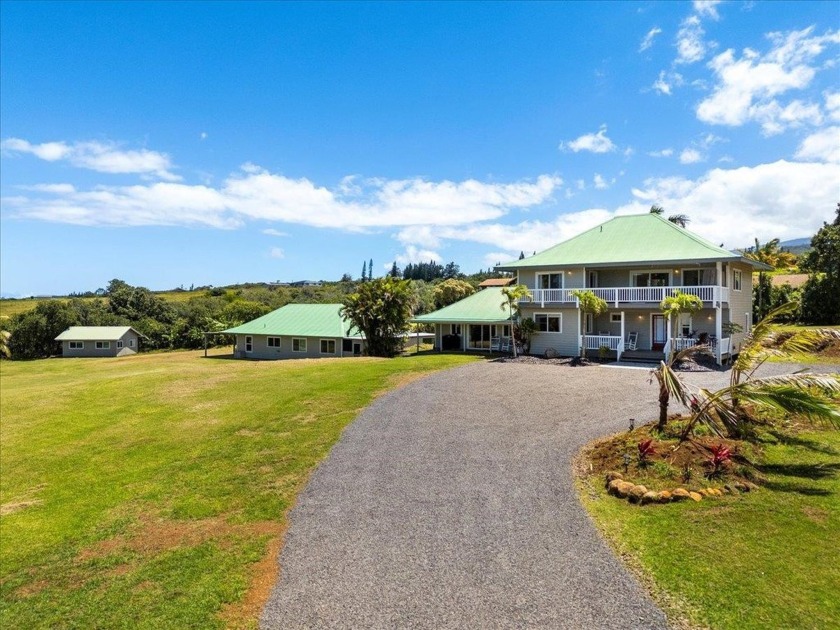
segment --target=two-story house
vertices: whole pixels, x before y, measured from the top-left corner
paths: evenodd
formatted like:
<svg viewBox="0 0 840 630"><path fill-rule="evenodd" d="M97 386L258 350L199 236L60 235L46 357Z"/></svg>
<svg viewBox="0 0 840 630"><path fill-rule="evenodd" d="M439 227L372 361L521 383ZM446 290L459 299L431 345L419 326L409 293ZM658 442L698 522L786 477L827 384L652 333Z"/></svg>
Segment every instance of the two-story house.
<svg viewBox="0 0 840 630"><path fill-rule="evenodd" d="M516 282L530 288L532 297L519 301L521 317L534 319L539 330L531 340L531 354L541 354L550 348L565 356L578 356L582 344L591 353L605 347L616 358L646 357L653 358L664 357L671 348L678 349L705 342L712 347L718 363L737 352L752 324L752 272L769 267L722 248L654 214L617 217L531 257L502 265L497 269L516 273ZM663 299L677 291L696 295L703 301L703 309L693 314L683 314L673 325L661 312L660 305ZM576 289L588 289L606 301L609 309L599 317L581 316L577 298L571 293ZM474 344L469 336L474 333L484 335L485 331L462 320L459 329L468 335L462 346L466 349L481 349L484 344ZM446 323L431 313L422 317L422 321L435 323L440 329L440 338L447 333Z"/></svg>

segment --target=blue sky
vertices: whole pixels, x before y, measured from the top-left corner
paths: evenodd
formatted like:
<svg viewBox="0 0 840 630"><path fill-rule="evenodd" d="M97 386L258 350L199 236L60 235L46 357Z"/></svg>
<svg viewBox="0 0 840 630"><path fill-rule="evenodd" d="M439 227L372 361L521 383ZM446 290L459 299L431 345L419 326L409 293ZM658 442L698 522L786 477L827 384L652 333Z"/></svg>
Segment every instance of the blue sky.
<svg viewBox="0 0 840 630"><path fill-rule="evenodd" d="M115 277L151 288L360 275L363 261L374 258L375 270L422 259L456 260L466 272L552 245L616 214L646 211L653 202L691 217L691 229L730 248L748 245L754 239L809 237L833 212L840 195L840 12L832 2L423 3L44 3L3 1L0 5L0 195L0 290L4 295L55 294L99 288Z"/></svg>

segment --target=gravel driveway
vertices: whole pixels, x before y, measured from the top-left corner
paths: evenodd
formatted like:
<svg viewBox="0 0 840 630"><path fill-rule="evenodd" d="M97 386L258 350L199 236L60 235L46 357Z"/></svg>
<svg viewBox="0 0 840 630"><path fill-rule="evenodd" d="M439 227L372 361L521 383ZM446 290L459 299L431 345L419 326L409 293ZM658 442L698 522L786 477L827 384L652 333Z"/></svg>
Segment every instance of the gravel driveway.
<svg viewBox="0 0 840 630"><path fill-rule="evenodd" d="M576 497L569 463L581 446L594 438L625 429L631 416L642 422L656 418L656 387L648 384L648 370L601 367L582 368L481 362L432 375L380 398L359 416L315 473L294 508L280 561L281 575L261 618L262 628L479 628L538 627L563 628L667 628L665 617L603 543ZM711 387L726 382L729 373L684 374L687 381Z"/></svg>

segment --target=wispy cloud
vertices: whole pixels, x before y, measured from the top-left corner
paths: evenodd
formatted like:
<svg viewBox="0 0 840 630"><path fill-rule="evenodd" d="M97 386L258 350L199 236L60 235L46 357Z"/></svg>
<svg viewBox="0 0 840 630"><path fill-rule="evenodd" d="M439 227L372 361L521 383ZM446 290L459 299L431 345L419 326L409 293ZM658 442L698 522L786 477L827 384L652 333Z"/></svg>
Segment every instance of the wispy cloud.
<svg viewBox="0 0 840 630"><path fill-rule="evenodd" d="M678 31L676 40L677 56L675 63L680 64L690 64L695 63L703 59L706 55L707 45L704 39L705 31L702 26L700 18L696 15L691 15L682 22Z"/></svg>
<svg viewBox="0 0 840 630"><path fill-rule="evenodd" d="M281 259L285 258L285 252L282 248L276 247L272 247L269 251L269 257L276 259Z"/></svg>
<svg viewBox="0 0 840 630"><path fill-rule="evenodd" d="M661 150L649 152L648 155L652 157L668 157L672 156L674 152L672 148L666 148Z"/></svg>
<svg viewBox="0 0 840 630"><path fill-rule="evenodd" d="M679 157L680 163L685 164L692 164L704 161L704 156L697 149L691 148L685 148L681 153Z"/></svg>
<svg viewBox="0 0 840 630"><path fill-rule="evenodd" d="M662 29L658 27L653 27L645 36L642 41L639 48L639 52L643 52L647 50L653 46L655 37L662 33Z"/></svg>
<svg viewBox="0 0 840 630"><path fill-rule="evenodd" d="M170 157L166 154L145 149L133 150L124 150L114 143L95 141L68 143L62 141L34 144L24 139L16 138L9 138L0 142L0 148L8 154L30 154L48 162L65 161L74 166L105 173L120 174L137 174L151 176L168 181L177 181L182 179L171 172L172 165Z"/></svg>
<svg viewBox="0 0 840 630"><path fill-rule="evenodd" d="M607 137L607 126L603 124L597 132L586 134L566 143L561 143L559 148L562 150L570 150L574 152L586 151L594 153L605 153L614 151L616 146L611 139Z"/></svg>
<svg viewBox="0 0 840 630"><path fill-rule="evenodd" d="M273 228L262 229L262 233L266 235L278 237L286 237L290 235L286 232L284 232Z"/></svg>
<svg viewBox="0 0 840 630"><path fill-rule="evenodd" d="M717 21L720 17L717 10L717 6L721 3L722 0L694 0L693 5L694 11L699 15Z"/></svg>

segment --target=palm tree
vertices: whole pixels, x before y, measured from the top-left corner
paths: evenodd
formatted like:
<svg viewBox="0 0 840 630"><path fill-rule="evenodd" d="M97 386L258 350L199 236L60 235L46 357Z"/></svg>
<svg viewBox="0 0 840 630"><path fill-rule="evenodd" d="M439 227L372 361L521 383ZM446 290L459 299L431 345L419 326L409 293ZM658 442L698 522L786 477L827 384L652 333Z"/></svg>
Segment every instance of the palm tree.
<svg viewBox="0 0 840 630"><path fill-rule="evenodd" d="M686 437L696 423L703 423L720 435L744 436L753 420L743 403L790 413L801 413L840 427L840 411L832 397L840 393L840 374L814 374L802 372L779 376L754 377L756 370L772 356L790 356L795 354L812 352L827 339L840 339L840 331L833 329L802 330L782 341L781 332L773 323L775 319L795 311L799 305L795 302L789 302L773 310L753 327L742 345L740 353L732 366L729 385L716 392L701 389L698 403L682 437Z"/></svg>
<svg viewBox="0 0 840 630"><path fill-rule="evenodd" d="M691 218L684 214L676 214L668 217L668 221L680 226L685 229ZM662 216L665 210L662 206L655 204L650 207L649 213Z"/></svg>
<svg viewBox="0 0 840 630"><path fill-rule="evenodd" d="M663 207L659 205L655 204L650 207L649 213L653 214L660 215L664 214L664 207Z"/></svg>
<svg viewBox="0 0 840 630"><path fill-rule="evenodd" d="M513 356L515 359L517 355L516 344L514 336L514 314L517 303L520 299L533 297L531 293L526 285L519 284L511 287L503 287L502 292L505 299L500 306L501 310L508 309L510 325L511 341L513 352Z"/></svg>
<svg viewBox="0 0 840 630"><path fill-rule="evenodd" d="M690 407L692 403L692 394L674 370L673 366L691 355L710 352L708 346L702 345L696 345L684 349L677 353L672 353L667 362L661 360L659 366L651 371L651 382L655 377L659 386L659 417L657 428L660 432L664 431L667 421L669 404L672 396L677 399L686 407Z"/></svg>
<svg viewBox="0 0 840 630"><path fill-rule="evenodd" d="M670 332L672 336L678 316L682 314L692 314L697 312L703 308L703 301L698 296L691 294L683 293L679 290L675 290L673 295L665 297L660 304L660 309L670 322ZM671 355L670 359L674 353L673 348L671 348Z"/></svg>
<svg viewBox="0 0 840 630"><path fill-rule="evenodd" d="M599 297L591 290L574 290L570 294L577 298L582 319L583 319L581 330L585 332L585 316L587 313L592 314L594 318L606 312L608 308L606 301ZM585 358L585 345L582 334L580 353L581 358Z"/></svg>

